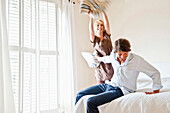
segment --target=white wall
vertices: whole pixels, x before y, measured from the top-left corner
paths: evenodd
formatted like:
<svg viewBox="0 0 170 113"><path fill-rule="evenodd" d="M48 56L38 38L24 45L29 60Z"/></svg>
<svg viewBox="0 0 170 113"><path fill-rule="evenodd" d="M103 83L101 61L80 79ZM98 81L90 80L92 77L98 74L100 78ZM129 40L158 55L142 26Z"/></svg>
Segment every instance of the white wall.
<svg viewBox="0 0 170 113"><path fill-rule="evenodd" d="M112 41L113 41L118 37L125 37L129 39L131 43L133 52L137 53L142 56L146 59L152 62L163 62L170 61L170 30L170 0L113 0L111 6L109 7L108 14L111 23Z"/></svg>
<svg viewBox="0 0 170 113"><path fill-rule="evenodd" d="M130 40L132 47L132 52L136 53L144 57L147 61L152 62L170 62L170 6L170 0L112 0L112 2L107 11L110 22L111 28L112 38L112 42L113 42L119 37L124 37ZM88 26L89 18L87 15L83 15L79 14L79 5L77 2L75 5L76 27L77 57L77 61L78 73L77 71L78 78L77 76L78 84L78 90L83 89L96 83L96 81L94 78L94 70L89 68L86 63L84 59L82 58L81 53L83 51L93 51L93 49L89 41L89 37Z"/></svg>

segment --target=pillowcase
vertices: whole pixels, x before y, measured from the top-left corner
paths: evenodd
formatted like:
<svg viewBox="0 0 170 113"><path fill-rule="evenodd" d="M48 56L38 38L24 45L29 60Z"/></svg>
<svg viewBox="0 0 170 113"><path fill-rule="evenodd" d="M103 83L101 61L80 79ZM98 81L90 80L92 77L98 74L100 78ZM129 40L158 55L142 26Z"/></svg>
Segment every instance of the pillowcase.
<svg viewBox="0 0 170 113"><path fill-rule="evenodd" d="M94 54L89 52L83 52L81 53L84 58L86 61L89 67L93 68L97 68L98 67L100 63L96 58Z"/></svg>
<svg viewBox="0 0 170 113"><path fill-rule="evenodd" d="M106 8L110 2L110 0L81 0L80 7L80 13L83 14L88 14L90 10L91 11L93 11L91 13L93 18L99 18L99 15L101 12L106 10Z"/></svg>

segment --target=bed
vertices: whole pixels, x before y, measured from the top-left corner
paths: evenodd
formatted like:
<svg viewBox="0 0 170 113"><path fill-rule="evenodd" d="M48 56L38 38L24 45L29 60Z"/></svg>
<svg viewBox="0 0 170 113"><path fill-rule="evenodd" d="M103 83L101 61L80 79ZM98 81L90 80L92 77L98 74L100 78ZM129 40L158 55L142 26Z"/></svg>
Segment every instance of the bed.
<svg viewBox="0 0 170 113"><path fill-rule="evenodd" d="M98 107L100 112L101 113L170 113L170 71L168 68L170 64L170 63L154 63L156 64L152 64L161 72L161 76L163 88L161 89L160 93L157 94L147 95L143 92L148 91L152 91L152 80L148 77L145 75L141 73L139 76L137 84L137 92L126 95ZM74 109L73 113L86 113L86 102L89 97L93 95L88 95L83 97L82 97L75 106Z"/></svg>

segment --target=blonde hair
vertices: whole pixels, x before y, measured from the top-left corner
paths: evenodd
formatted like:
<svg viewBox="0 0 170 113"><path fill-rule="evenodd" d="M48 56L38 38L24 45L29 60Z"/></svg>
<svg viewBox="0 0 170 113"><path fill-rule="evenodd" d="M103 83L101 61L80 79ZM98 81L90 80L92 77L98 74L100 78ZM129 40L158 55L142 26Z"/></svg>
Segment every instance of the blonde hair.
<svg viewBox="0 0 170 113"><path fill-rule="evenodd" d="M95 24L99 23L103 25L103 33L105 30L105 26L103 21L101 20L96 20L94 24Z"/></svg>

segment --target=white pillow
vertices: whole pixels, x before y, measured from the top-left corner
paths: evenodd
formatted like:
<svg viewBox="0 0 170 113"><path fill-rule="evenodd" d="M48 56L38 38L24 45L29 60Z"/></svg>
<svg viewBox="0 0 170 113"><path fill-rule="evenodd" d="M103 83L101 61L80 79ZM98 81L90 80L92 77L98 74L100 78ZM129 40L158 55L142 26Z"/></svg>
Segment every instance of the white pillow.
<svg viewBox="0 0 170 113"><path fill-rule="evenodd" d="M97 68L98 67L100 63L96 58L94 54L89 52L83 52L81 53L84 58L88 64L90 66L88 67L94 68L92 67Z"/></svg>

